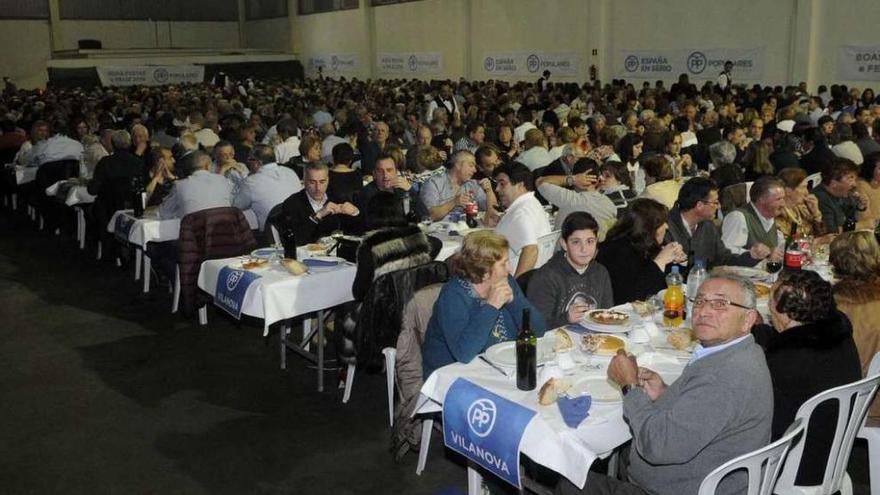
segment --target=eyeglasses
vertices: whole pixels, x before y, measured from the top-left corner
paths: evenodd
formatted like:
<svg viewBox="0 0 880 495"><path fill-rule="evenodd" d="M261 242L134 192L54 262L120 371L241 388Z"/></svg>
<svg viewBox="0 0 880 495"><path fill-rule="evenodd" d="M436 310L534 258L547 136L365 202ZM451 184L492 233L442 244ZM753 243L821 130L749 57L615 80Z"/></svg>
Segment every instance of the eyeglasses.
<svg viewBox="0 0 880 495"><path fill-rule="evenodd" d="M755 308L733 302L727 299L722 298L714 299L710 299L700 296L692 299L693 308L698 308L708 304L711 309L721 311L726 310L728 306L732 306L748 310L751 310Z"/></svg>
<svg viewBox="0 0 880 495"><path fill-rule="evenodd" d="M700 200L700 202L712 205L718 207L720 206L720 201L716 200L712 201Z"/></svg>

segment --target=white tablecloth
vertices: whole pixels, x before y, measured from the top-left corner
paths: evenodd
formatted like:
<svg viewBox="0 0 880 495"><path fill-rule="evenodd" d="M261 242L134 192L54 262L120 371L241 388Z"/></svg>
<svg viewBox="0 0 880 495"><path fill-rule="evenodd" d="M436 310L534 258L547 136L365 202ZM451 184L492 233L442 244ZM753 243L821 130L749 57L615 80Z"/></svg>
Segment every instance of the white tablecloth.
<svg viewBox="0 0 880 495"><path fill-rule="evenodd" d="M73 206L79 204L89 204L94 202L96 197L88 193L87 186L76 184L67 186L68 180L61 180L45 189L46 196L63 196L66 206Z"/></svg>
<svg viewBox="0 0 880 495"><path fill-rule="evenodd" d="M149 242L161 242L175 240L179 238L180 223L180 219L159 220L158 218L135 218L132 213L132 210L121 210L114 213L107 226L107 231L111 233L115 232L115 228L116 220L119 215L125 215L135 220L129 234L128 241L135 245L143 247ZM252 229L256 229L258 225L255 213L251 210L246 210L244 213Z"/></svg>
<svg viewBox="0 0 880 495"><path fill-rule="evenodd" d="M448 389L457 378L465 378L497 394L539 412L526 429L521 445L521 452L536 462L563 475L577 486L583 487L591 464L598 457L604 457L631 438L630 431L622 416L622 404L593 404L589 417L575 430L565 425L556 405L542 406L537 402L538 391L547 378L543 373L550 371L548 367L539 370L538 385L534 391L524 392L516 388L514 368L506 368L511 378L506 378L481 360L477 359L468 364L456 363L438 369L426 380L421 390L422 399L416 413L440 412ZM686 363L688 354L666 348L666 334L654 326L642 324L640 319L628 305L617 308L631 313L635 325L629 334L628 351L641 357L640 365L657 369L669 384L677 377L666 373L670 368L679 373ZM571 353L576 360L599 366L599 370L581 366L566 372L567 379L583 376L606 376L610 357L586 357L579 349ZM572 338L579 340L579 336L572 333Z"/></svg>
<svg viewBox="0 0 880 495"><path fill-rule="evenodd" d="M242 314L265 319L264 334L268 334L269 325L278 321L329 308L353 300L351 289L356 273L356 266L346 263L330 270L312 273L301 276L293 276L281 267L271 267L254 271L261 276L248 290L242 304ZM222 268L230 264L238 262L239 258L204 261L199 272L198 287L214 296L219 273Z"/></svg>
<svg viewBox="0 0 880 495"><path fill-rule="evenodd" d="M37 173L38 167L29 167L15 166L16 181L18 185L25 184L34 181Z"/></svg>

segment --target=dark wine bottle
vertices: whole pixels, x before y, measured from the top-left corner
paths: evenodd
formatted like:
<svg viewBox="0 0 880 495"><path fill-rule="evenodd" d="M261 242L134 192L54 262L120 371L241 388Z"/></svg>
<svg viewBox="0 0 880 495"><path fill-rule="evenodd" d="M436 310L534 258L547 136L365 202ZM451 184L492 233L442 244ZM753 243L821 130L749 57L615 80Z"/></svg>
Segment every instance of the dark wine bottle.
<svg viewBox="0 0 880 495"><path fill-rule="evenodd" d="M141 177L137 175L131 177L131 185L132 203L133 213L135 217L139 218L143 217L146 206L147 195L143 181Z"/></svg>
<svg viewBox="0 0 880 495"><path fill-rule="evenodd" d="M530 311L527 307L523 309L521 327L518 334L516 344L517 380L517 387L521 390L532 390L536 388L537 376L537 338L531 329L530 320Z"/></svg>
<svg viewBox="0 0 880 495"><path fill-rule="evenodd" d="M783 265L785 270L801 270L803 265L804 257L804 253L797 238L797 232L798 224L793 221L791 230L786 240Z"/></svg>

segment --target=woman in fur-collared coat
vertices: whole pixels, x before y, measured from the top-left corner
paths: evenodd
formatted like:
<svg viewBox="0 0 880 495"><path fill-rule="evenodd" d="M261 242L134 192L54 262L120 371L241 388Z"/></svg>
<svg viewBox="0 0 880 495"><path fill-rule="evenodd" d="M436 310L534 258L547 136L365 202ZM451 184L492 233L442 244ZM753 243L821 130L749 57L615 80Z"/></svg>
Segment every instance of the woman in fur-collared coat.
<svg viewBox="0 0 880 495"><path fill-rule="evenodd" d="M338 340L340 359L349 364L355 362L357 336L358 332L357 324L365 298L374 282L383 275L399 270L412 268L430 263L437 255L442 245L439 240L426 236L417 225L409 224L406 220L399 201L393 193L379 192L370 201L368 207L369 217L365 219L367 231L357 251L357 270L352 289L354 301L346 305L342 325L342 338ZM394 310L389 296L389 312Z"/></svg>
<svg viewBox="0 0 880 495"><path fill-rule="evenodd" d="M880 349L880 248L872 232L864 230L845 233L837 236L830 246L830 261L838 281L834 287L834 296L839 309L850 318L853 328L853 335L860 359L863 376L867 374L871 359ZM870 409L868 421L873 426L880 425L880 400L875 399Z"/></svg>

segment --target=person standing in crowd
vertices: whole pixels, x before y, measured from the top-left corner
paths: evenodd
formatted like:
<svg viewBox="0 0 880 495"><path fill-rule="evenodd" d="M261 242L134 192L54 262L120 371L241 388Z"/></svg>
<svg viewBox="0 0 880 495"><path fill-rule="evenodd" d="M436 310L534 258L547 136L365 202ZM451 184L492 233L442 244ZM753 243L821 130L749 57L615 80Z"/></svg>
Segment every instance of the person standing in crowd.
<svg viewBox="0 0 880 495"><path fill-rule="evenodd" d="M243 210L252 209L257 217L259 229L263 230L270 211L290 196L302 190L303 186L296 174L291 170L276 163L272 146L256 144L248 158L248 163L250 174L239 185L238 191L234 195L233 206Z"/></svg>
<svg viewBox="0 0 880 495"><path fill-rule="evenodd" d="M490 226L495 226L495 230L506 238L510 247L509 261L511 272L517 277L535 268L538 258L538 238L551 232L551 227L546 213L540 203L535 197L532 173L523 165L515 162L502 165L495 169L496 192L502 204L506 209L505 213L496 224L493 217L484 220Z"/></svg>
<svg viewBox="0 0 880 495"><path fill-rule="evenodd" d="M528 298L538 309L545 318L547 328L554 328L581 321L588 310L599 308L610 308L613 304L613 294L610 278L605 267L595 261L598 243L598 222L587 212L573 212L566 217L562 225L559 243L561 250L556 252L550 260L536 271L529 281L527 292Z"/></svg>

